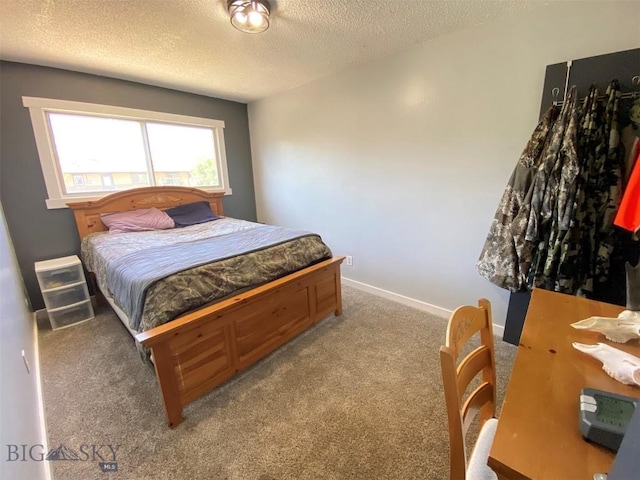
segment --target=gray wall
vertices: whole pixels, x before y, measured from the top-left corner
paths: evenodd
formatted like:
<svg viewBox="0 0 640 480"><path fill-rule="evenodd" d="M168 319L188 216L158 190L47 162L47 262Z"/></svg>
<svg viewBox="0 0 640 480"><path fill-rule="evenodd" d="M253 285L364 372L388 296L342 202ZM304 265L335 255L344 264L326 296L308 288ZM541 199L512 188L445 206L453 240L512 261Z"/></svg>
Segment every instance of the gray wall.
<svg viewBox="0 0 640 480"><path fill-rule="evenodd" d="M9 456L9 450L16 452L15 448L7 445L28 445L27 452L33 445L43 445L44 432L38 393L36 333L33 315L25 303L24 288L0 203L0 386L0 444L2 451L0 458L0 479L30 479L37 480L46 478L46 471L48 462L18 459L15 453ZM31 368L30 375L26 370L21 354L22 349ZM36 446L33 452L36 458L43 452L44 448ZM21 454L21 447L17 452Z"/></svg>
<svg viewBox="0 0 640 480"><path fill-rule="evenodd" d="M79 241L71 211L64 209L48 210L45 205L46 191L28 110L22 104L22 95L111 105L217 119L225 122L225 140L230 181L233 194L224 198L224 206L226 215L253 221L256 216L247 111L246 105L239 103L98 76L11 62L0 62L0 130L2 137L0 148L0 198L5 207L6 220L13 239L18 260L33 307L38 310L44 306L37 284L33 266L35 261L79 253Z"/></svg>
<svg viewBox="0 0 640 480"><path fill-rule="evenodd" d="M260 221L318 231L336 254L353 255L353 267L343 266L343 276L396 298L446 310L485 297L492 300L495 324L504 325L509 294L478 275L475 266L503 191L522 150L537 123L546 64L639 47L638 25L640 2L550 2L544 6L451 33L374 62L362 65L250 104L249 113L258 215Z"/></svg>

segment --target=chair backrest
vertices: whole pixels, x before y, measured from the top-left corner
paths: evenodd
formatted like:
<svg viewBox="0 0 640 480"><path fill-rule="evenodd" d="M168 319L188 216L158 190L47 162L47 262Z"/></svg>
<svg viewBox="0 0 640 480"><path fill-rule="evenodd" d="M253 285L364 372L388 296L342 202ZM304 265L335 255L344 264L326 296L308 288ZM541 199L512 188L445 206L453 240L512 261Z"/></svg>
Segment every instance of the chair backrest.
<svg viewBox="0 0 640 480"><path fill-rule="evenodd" d="M480 427L489 419L495 417L496 407L496 381L491 306L487 299L480 299L477 306L460 306L451 314L447 328L445 345L440 347L440 356L447 411L450 443L450 480L461 480L465 478L467 462L466 434L475 417L480 413ZM480 345L458 362L458 358L468 340L478 332L480 333ZM464 400L467 387L482 372L480 383Z"/></svg>

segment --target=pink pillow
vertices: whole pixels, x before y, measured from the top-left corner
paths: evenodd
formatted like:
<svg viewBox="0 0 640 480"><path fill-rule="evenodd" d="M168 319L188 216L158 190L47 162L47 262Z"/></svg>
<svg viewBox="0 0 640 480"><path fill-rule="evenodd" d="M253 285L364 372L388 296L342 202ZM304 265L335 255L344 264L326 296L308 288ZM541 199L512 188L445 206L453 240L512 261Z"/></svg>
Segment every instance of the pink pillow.
<svg viewBox="0 0 640 480"><path fill-rule="evenodd" d="M165 212L155 208L148 208L116 213L107 213L101 214L101 219L105 225L109 228L109 233L119 233L145 231L161 229L170 229L174 227L174 221Z"/></svg>

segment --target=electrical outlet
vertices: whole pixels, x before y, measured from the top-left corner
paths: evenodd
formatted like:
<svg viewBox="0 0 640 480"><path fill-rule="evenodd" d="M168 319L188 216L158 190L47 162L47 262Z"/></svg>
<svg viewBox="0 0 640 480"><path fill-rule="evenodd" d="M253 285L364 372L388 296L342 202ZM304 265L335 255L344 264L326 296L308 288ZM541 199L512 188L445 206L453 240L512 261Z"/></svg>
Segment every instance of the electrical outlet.
<svg viewBox="0 0 640 480"><path fill-rule="evenodd" d="M353 266L353 260L352 256L347 255L346 258L346 265L349 266Z"/></svg>

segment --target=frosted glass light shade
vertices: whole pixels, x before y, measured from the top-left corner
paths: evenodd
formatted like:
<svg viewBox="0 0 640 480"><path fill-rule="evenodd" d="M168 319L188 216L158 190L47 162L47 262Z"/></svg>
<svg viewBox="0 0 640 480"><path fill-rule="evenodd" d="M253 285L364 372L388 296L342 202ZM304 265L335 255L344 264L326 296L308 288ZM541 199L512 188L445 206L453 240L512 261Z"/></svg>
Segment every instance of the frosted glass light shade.
<svg viewBox="0 0 640 480"><path fill-rule="evenodd" d="M228 0L228 8L232 25L237 29L246 33L260 33L266 31L269 26L270 7L267 0Z"/></svg>

